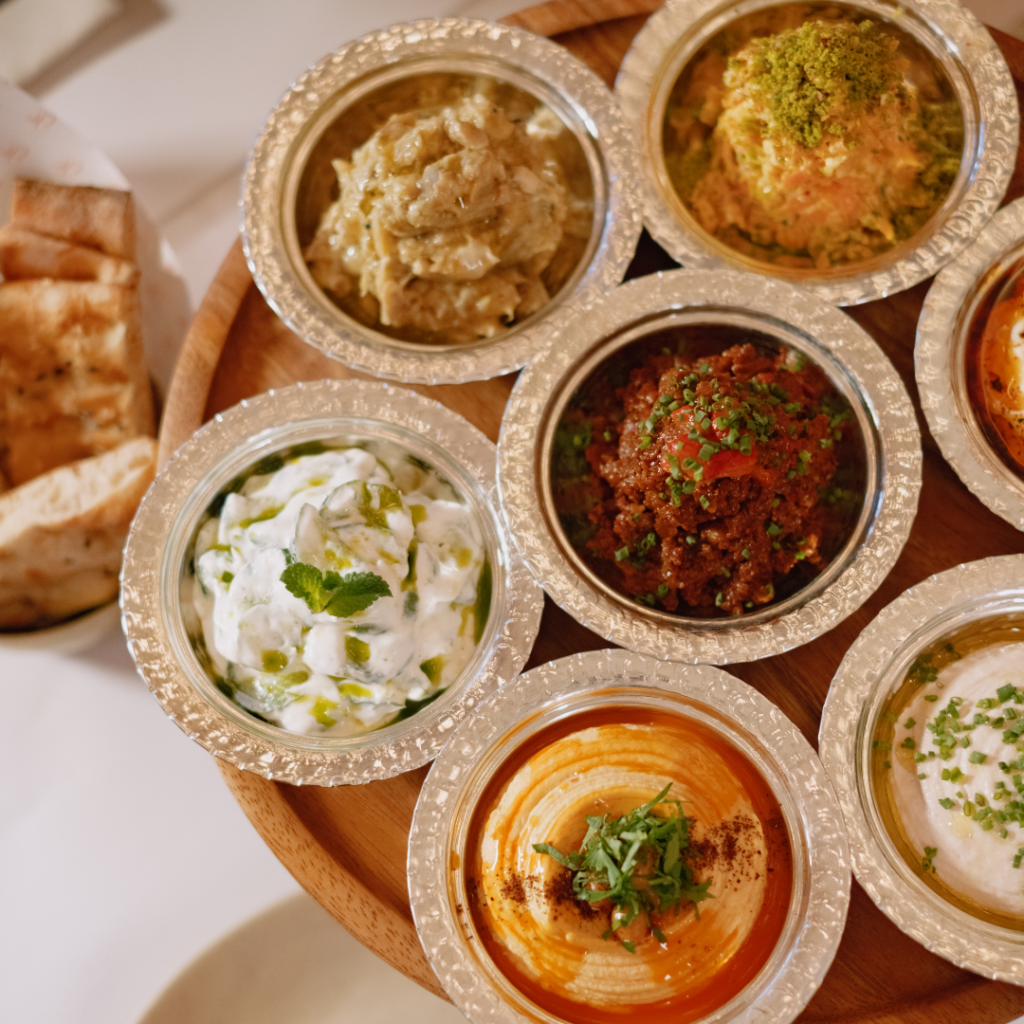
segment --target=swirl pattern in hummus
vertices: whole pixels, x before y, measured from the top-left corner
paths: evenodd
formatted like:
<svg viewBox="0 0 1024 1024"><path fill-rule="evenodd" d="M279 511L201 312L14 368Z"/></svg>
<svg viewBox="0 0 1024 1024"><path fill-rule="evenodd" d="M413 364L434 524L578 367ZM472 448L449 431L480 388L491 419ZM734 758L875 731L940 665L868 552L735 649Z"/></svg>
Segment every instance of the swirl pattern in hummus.
<svg viewBox="0 0 1024 1024"><path fill-rule="evenodd" d="M761 967L775 945L788 904L789 874L788 841L773 796L746 759L707 728L680 716L664 716L665 722L602 722L564 735L534 753L513 771L487 808L475 849L475 911L485 944L509 978L542 1004L546 995L608 1012L630 1006L673 1007L672 1020L692 1019L689 1009L699 1016L730 1000ZM571 872L532 847L547 842L563 851L577 849L586 831L586 815L622 816L669 785L691 822L689 859L696 882L708 880L714 898L701 902L699 919L693 904L684 903L677 914L653 915L666 941L661 943L644 927L634 934L635 954L606 934L611 920L609 901L585 904L572 893Z"/></svg>

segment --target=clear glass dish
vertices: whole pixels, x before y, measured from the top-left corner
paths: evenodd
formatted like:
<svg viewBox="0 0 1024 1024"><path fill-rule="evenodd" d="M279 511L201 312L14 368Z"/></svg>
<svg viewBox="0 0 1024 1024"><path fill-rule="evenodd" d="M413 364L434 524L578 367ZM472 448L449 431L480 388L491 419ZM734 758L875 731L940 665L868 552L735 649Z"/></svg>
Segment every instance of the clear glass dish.
<svg viewBox="0 0 1024 1024"><path fill-rule="evenodd" d="M901 930L941 957L986 977L1024 985L1024 932L956 904L923 868L920 851L913 851L878 792L879 756L888 756L888 747L897 701L919 656L976 630L982 631L999 622L1024 626L1024 556L1013 554L967 563L926 579L883 609L849 649L834 678L823 711L819 737L819 754L837 793L848 828L854 871L861 885L879 907Z"/></svg>
<svg viewBox="0 0 1024 1024"><path fill-rule="evenodd" d="M467 886L471 818L490 781L508 758L548 727L594 710L612 708L675 715L701 724L739 752L769 786L780 807L792 855L792 889L780 937L759 973L733 998L701 1019L716 1022L790 1021L799 1014L823 980L842 935L849 898L848 853L843 822L821 765L809 744L777 708L751 688L717 668L659 662L620 650L576 654L532 669L459 727L431 770L418 801L410 834L408 872L413 916L428 959L452 1000L473 1023L539 1021L555 1024L562 1019L523 996L486 954L472 914ZM644 1013L645 1004L634 1004L634 1013Z"/></svg>
<svg viewBox="0 0 1024 1024"><path fill-rule="evenodd" d="M929 291L919 321L915 346L915 369L921 402L929 427L945 457L969 489L989 508L1019 529L1024 529L1024 478L1000 452L979 416L978 404L971 385L971 350L991 305L1005 297L1024 270L1024 199L1019 199L997 212L975 242L939 274Z"/></svg>
<svg viewBox="0 0 1024 1024"><path fill-rule="evenodd" d="M391 776L422 765L436 756L454 725L491 692L516 675L528 657L539 627L543 596L524 570L513 542L502 527L495 501L495 454L493 445L465 420L438 404L402 389L353 381L321 381L268 392L218 415L191 438L162 469L134 521L125 552L121 596L122 624L137 668L170 717L194 740L236 766L279 781L323 785L359 783ZM389 442L438 469L475 513L494 576L490 613L471 662L438 699L403 720L362 735L343 737L298 735L255 717L221 692L196 652L196 618L183 595L197 530L215 496L262 458L294 445L327 439L349 443L372 439Z"/></svg>
<svg viewBox="0 0 1024 1024"><path fill-rule="evenodd" d="M703 229L670 182L661 137L671 90L692 59L726 27L736 28L751 17L786 5L774 0L671 0L646 23L625 57L615 87L627 121L633 126L642 165L645 224L659 243L684 266L698 268L730 267L788 280L837 305L854 305L898 292L934 274L958 255L978 234L997 209L1013 170L1019 130L1019 111L1012 76L998 47L976 17L954 0L851 0L841 3L813 0L800 6L824 12L850 12L870 18L909 39L909 44L938 68L963 114L964 145L960 171L945 199L924 226L906 240L872 258L822 270L789 268L741 254Z"/></svg>
<svg viewBox="0 0 1024 1024"><path fill-rule="evenodd" d="M916 512L921 470L920 442L910 399L892 365L870 337L846 315L805 292L778 281L731 272L673 271L631 281L578 317L571 327L555 337L546 359L523 372L509 401L499 445L499 479L503 513L536 579L559 605L599 635L637 652L673 660L722 664L779 654L821 635L859 607L884 579L903 548ZM853 414L860 440L860 497L855 516L828 564L796 592L738 616L712 618L675 614L638 604L600 578L572 543L558 513L552 483L556 436L564 412L592 371L628 347L665 329L707 325L753 333L772 346L797 350L821 368Z"/></svg>
<svg viewBox="0 0 1024 1024"><path fill-rule="evenodd" d="M591 293L605 292L620 282L631 259L641 228L640 200L633 185L638 172L628 132L612 94L594 73L559 45L516 28L461 19L405 23L346 44L307 72L286 94L265 125L246 168L243 189L243 245L253 276L270 305L297 334L329 356L380 378L420 383L457 383L509 373L535 358L554 327ZM329 161L367 138L345 137L351 112L362 118L383 97L419 76L484 76L546 105L570 131L576 146L574 160L592 196L594 210L589 239L572 272L543 308L490 338L467 344L431 344L393 337L342 308L314 280L303 254L316 222L337 187Z"/></svg>

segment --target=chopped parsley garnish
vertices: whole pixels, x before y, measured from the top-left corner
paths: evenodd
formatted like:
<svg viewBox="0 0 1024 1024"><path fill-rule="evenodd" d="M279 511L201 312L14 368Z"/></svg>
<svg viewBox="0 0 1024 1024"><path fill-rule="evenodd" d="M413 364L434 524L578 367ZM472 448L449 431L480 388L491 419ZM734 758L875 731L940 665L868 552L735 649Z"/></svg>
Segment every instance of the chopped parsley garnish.
<svg viewBox="0 0 1024 1024"><path fill-rule="evenodd" d="M649 917L655 912L662 916L673 910L678 915L681 902L689 901L695 904L714 896L708 891L709 882L694 883L691 869L681 855L689 846L688 821L678 800L667 799L671 786L667 786L647 803L610 822L607 816L586 816L588 830L579 850L564 854L549 843L533 844L535 852L553 857L556 862L574 872L572 883L577 898L591 904L606 899L612 902L611 930L604 935L610 938L614 929L625 928L643 914L656 939L660 933ZM656 816L652 810L662 803L675 805L676 810L667 817ZM632 942L622 941L628 952L636 951Z"/></svg>
<svg viewBox="0 0 1024 1024"><path fill-rule="evenodd" d="M290 593L305 602L313 613L325 612L336 617L349 617L367 608L379 598L392 595L390 587L383 578L371 572L353 572L342 576L333 570L324 574L314 566L304 562L294 562L282 572L280 579Z"/></svg>

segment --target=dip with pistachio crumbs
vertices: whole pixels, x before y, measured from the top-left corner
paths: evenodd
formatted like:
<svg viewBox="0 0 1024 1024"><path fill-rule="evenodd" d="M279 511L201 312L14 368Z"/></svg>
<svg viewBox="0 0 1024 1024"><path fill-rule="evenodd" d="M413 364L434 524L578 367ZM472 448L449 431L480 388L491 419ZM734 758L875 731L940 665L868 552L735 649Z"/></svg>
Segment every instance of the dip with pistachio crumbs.
<svg viewBox="0 0 1024 1024"><path fill-rule="evenodd" d="M408 716L437 697L460 677L482 636L490 605L491 570L480 528L470 508L434 469L392 445L372 441L364 447L333 447L316 441L271 455L237 479L213 503L195 538L192 602L202 628L193 645L220 689L251 714L294 733L339 736L364 733Z"/></svg>
<svg viewBox="0 0 1024 1024"><path fill-rule="evenodd" d="M1017 643L991 645L960 656L952 644L946 647L950 659L940 668L933 667L933 656L925 653L910 670L920 688L898 717L887 770L901 826L925 873L973 912L978 909L1016 920L1016 928L1024 926L1024 729L1024 645Z"/></svg>
<svg viewBox="0 0 1024 1024"><path fill-rule="evenodd" d="M907 39L897 30L870 20L802 16L803 6L795 5L778 10L775 30L731 49L727 39L701 57L674 87L664 126L665 163L674 187L704 229L744 255L782 266L823 269L872 258L917 233L942 203L958 174L963 146L963 117L940 70L913 56Z"/></svg>

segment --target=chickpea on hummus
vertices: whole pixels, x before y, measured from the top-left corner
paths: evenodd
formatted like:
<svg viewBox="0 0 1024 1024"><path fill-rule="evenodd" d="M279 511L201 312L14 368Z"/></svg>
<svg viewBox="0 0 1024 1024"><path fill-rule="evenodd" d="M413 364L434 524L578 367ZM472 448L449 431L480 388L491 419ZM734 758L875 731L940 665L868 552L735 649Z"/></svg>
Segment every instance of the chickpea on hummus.
<svg viewBox="0 0 1024 1024"><path fill-rule="evenodd" d="M346 308L356 302L384 328L414 339L463 344L489 338L540 310L568 277L590 235L593 203L574 194L559 158L561 135L569 133L558 116L545 106L507 110L492 101L487 80L476 80L465 94L446 103L394 114L346 159L333 159L340 195L322 214L318 231L304 253L315 280Z"/></svg>
<svg viewBox="0 0 1024 1024"><path fill-rule="evenodd" d="M666 115L664 139L668 176L703 229L744 254L778 265L819 270L868 259L916 233L942 203L959 171L963 142L963 119L956 101L945 95L937 73L907 58L905 38L875 22L847 17L800 17L805 8L785 8L776 16L786 27L731 49L727 42L710 50L676 84Z"/></svg>
<svg viewBox="0 0 1024 1024"><path fill-rule="evenodd" d="M653 1024L680 1024L706 1016L738 993L759 972L778 940L789 907L792 867L788 836L777 801L753 766L731 745L699 722L670 713L614 708L584 713L560 724L525 756L514 756L481 798L469 832L469 887L472 909L486 949L507 978L536 1004L568 1022L605 1022L639 1012ZM592 866L604 856L632 874L629 886ZM580 872L610 892L603 899L588 885L573 884ZM589 847L592 856L578 865L569 851ZM632 915L627 908L633 896L644 910ZM604 844L595 861L596 833Z"/></svg>

